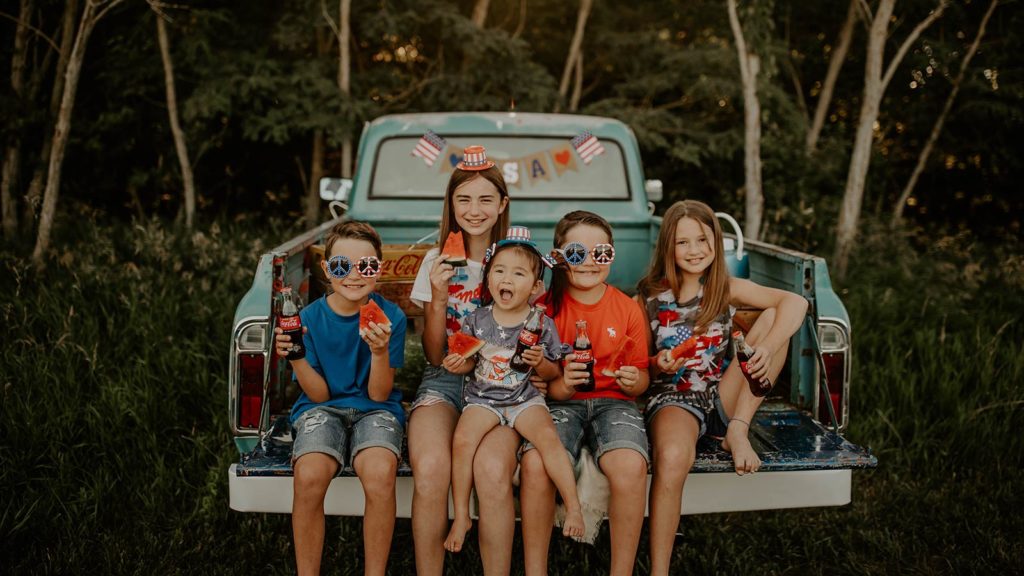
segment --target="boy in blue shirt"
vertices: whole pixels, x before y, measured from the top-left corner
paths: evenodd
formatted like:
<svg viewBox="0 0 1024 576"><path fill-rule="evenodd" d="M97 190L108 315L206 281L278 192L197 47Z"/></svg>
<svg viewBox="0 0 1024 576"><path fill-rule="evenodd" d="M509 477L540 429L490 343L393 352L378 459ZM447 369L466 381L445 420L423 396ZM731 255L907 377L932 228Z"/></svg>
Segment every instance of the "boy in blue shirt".
<svg viewBox="0 0 1024 576"><path fill-rule="evenodd" d="M290 361L294 375L302 391L292 410L294 493L292 518L297 570L300 575L319 573L324 541L324 497L331 481L347 460L353 466L362 485L366 502L363 524L365 574L384 574L396 516L395 483L403 436L404 413L400 404L401 392L393 387L395 370L403 366L406 317L399 307L374 292L382 256L380 235L368 224L349 220L334 227L326 238L323 268L334 292L308 305L300 314L304 333L305 358ZM372 323L360 331L359 310L371 299L384 311L391 325ZM277 327L276 344L278 355L286 357L291 347L291 339Z"/></svg>

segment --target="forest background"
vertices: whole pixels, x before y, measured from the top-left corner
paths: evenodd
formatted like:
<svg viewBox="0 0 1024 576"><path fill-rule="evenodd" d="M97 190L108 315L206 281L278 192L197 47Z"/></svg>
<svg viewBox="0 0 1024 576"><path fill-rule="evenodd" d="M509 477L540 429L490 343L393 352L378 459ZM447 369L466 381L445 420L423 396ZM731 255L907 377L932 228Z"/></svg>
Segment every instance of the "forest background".
<svg viewBox="0 0 1024 576"><path fill-rule="evenodd" d="M666 194L658 212L680 198L697 198L743 218L752 236L828 257L854 325L854 384L850 439L874 447L880 469L855 474L853 504L844 508L686 517L675 564L696 572L1016 572L1024 562L1020 520L1024 365L1024 258L1021 247L1024 86L1022 59L1024 21L1018 0L689 1L405 0L367 2L277 1L10 0L0 7L0 144L3 148L2 316L7 330L0 360L0 562L13 573L217 573L292 570L288 517L236 514L226 507L226 468L236 456L229 440L224 398L231 315L261 253L325 216L314 192L319 176L350 174L351 150L365 122L385 113L450 110L556 111L613 116L631 125L641 145L647 177L664 180ZM330 523L326 567L337 574L361 572L358 519L333 519ZM607 531L595 548L558 542L551 570L568 574L607 566ZM410 526L399 521L390 569L398 575L412 571ZM447 568L458 575L479 571L472 548Z"/></svg>

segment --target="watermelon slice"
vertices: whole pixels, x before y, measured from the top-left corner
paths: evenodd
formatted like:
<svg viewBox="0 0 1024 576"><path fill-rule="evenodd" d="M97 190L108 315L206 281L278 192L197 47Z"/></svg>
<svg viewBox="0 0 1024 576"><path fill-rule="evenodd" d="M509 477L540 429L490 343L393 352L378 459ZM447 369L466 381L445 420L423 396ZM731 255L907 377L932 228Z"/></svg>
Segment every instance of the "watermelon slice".
<svg viewBox="0 0 1024 576"><path fill-rule="evenodd" d="M455 267L465 266L468 264L466 251L462 231L457 232L450 232L440 253L449 255L445 262Z"/></svg>
<svg viewBox="0 0 1024 576"><path fill-rule="evenodd" d="M460 332L456 332L447 337L448 353L457 353L465 358L469 358L475 354L484 347L485 341L468 334Z"/></svg>
<svg viewBox="0 0 1024 576"><path fill-rule="evenodd" d="M625 340L614 352L607 362L606 366L601 370L602 374L611 377L615 376L614 372L623 366L629 364L628 360L634 349L636 341L627 335Z"/></svg>
<svg viewBox="0 0 1024 576"><path fill-rule="evenodd" d="M367 303L360 307L359 327L360 331L369 328L369 323L373 322L379 325L390 327L392 324L384 312L374 300L369 299Z"/></svg>
<svg viewBox="0 0 1024 576"><path fill-rule="evenodd" d="M696 353L698 341L697 336L692 336L676 346L672 349L670 354L673 361L685 357L693 357Z"/></svg>

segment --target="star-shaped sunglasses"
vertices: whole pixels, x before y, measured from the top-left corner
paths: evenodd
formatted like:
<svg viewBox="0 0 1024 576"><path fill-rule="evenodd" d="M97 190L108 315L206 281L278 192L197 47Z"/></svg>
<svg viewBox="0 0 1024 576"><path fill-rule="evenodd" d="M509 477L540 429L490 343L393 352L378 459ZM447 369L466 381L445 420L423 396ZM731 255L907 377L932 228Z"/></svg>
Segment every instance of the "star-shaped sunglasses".
<svg viewBox="0 0 1024 576"><path fill-rule="evenodd" d="M614 247L611 244L603 243L596 244L589 252L582 243L576 242L570 242L561 248L561 252L568 264L572 266L580 266L585 262L588 254L592 256L595 263L602 265L609 265L613 262L615 255Z"/></svg>
<svg viewBox="0 0 1024 576"><path fill-rule="evenodd" d="M351 261L347 256L341 255L337 255L330 258L327 263L327 270L330 276L336 279L345 279L352 271L352 265ZM366 256L360 258L356 264L356 270L361 277L368 278L374 278L378 276L381 270L381 260L375 256Z"/></svg>

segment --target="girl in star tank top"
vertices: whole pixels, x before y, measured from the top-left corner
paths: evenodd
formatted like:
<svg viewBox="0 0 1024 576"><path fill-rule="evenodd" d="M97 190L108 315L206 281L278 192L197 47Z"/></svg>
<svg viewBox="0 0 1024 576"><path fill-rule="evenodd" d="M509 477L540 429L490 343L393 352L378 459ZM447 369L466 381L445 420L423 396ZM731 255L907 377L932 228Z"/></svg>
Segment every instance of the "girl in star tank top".
<svg viewBox="0 0 1024 576"><path fill-rule="evenodd" d="M722 254L724 250L721 229L713 210L704 203L689 200L676 203L665 213L649 271L638 285L637 300L643 305L649 332L651 385L645 397L647 429L652 441L653 477L650 490L650 574L667 575L680 517L682 490L696 455L696 442L704 433L722 438L722 448L732 453L736 474L755 473L762 463L747 438L751 421L762 399L751 392L737 362L732 362L732 318L737 306L764 310L745 337L756 351L746 364L754 379L775 381L784 364L790 337L801 327L808 303L801 296L729 276Z"/></svg>

